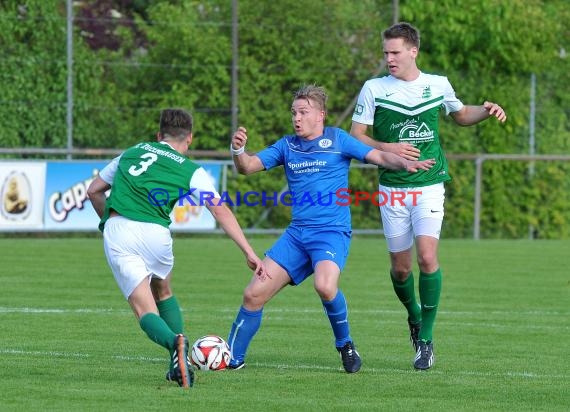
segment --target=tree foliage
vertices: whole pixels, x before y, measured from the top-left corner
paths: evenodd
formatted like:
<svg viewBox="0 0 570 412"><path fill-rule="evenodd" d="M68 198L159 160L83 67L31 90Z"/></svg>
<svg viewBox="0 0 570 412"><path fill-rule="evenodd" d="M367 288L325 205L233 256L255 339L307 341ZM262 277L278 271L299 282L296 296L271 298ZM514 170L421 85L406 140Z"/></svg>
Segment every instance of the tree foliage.
<svg viewBox="0 0 570 412"><path fill-rule="evenodd" d="M227 150L232 130L232 112L251 134L248 150L257 151L292 130L289 110L293 91L305 83L316 83L329 89L328 124L350 128L350 108L362 85L379 67L382 57L381 31L393 22L393 2L388 0L324 0L317 2L240 0L234 3L226 0L98 0L74 3L73 68L73 147L124 148L139 140L154 138L160 108L177 106L191 109L195 118L195 149ZM485 2L408 0L400 4L400 20L411 22L421 30L422 40L418 64L423 71L447 75L459 96L466 104L481 104L485 99L500 102L510 117L504 126L491 119L474 127L460 128L445 117L442 122L441 138L447 153L529 153L530 76L536 74L536 153L568 153L570 148L570 123L569 60L566 55L570 42L570 12L566 0L496 0ZM4 0L0 5L0 40L4 46L0 55L0 146L5 147L67 147L67 87L66 0ZM569 163L535 163L534 174L523 161L484 162L482 233L483 237L522 237L533 226L538 237L570 237ZM451 161L452 183L447 186L445 234L449 237L470 236L472 230L475 169L472 161ZM231 190L280 191L284 186L283 172L278 170L247 177L230 178ZM277 207L263 223L260 208L239 208L239 220L246 225L283 226L289 220L289 208ZM232 107L232 4L238 4L238 106ZM371 204L352 209L355 228L378 228L378 210ZM350 181L355 190L375 190L376 176L373 169L354 169Z"/></svg>
<svg viewBox="0 0 570 412"><path fill-rule="evenodd" d="M19 2L3 2L0 6L0 11L3 16L0 26L0 37L2 45L2 59L0 59L0 86L3 104L0 113L0 139L2 146L56 147L65 145L65 126L66 59L54 59L53 55L65 57L65 29L53 14L54 2L33 0L24 5Z"/></svg>

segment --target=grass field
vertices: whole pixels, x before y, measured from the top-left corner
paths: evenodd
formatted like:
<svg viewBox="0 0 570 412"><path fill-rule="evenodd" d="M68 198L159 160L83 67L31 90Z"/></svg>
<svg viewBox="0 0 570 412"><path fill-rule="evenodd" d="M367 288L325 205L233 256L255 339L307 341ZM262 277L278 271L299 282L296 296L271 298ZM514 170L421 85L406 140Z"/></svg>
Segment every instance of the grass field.
<svg viewBox="0 0 570 412"><path fill-rule="evenodd" d="M440 253L444 278L440 309L435 329L436 365L428 372L414 372L404 309L394 296L388 276L388 261L383 238L356 237L340 284L348 300L352 333L364 363L358 374L345 375L333 345L332 332L310 281L296 288L287 288L266 306L262 327L250 347L245 370L197 373L195 386L186 392L163 378L168 366L167 353L143 334L116 286L105 261L101 238L0 239L2 254L0 296L0 411L85 411L202 410L305 411L353 410L358 411L570 411L570 302L570 241L489 241L443 240ZM239 252L225 237L180 237L175 240L174 288L184 311L186 330L190 340L211 332L226 338L250 275ZM251 241L260 253L275 240L267 237Z"/></svg>

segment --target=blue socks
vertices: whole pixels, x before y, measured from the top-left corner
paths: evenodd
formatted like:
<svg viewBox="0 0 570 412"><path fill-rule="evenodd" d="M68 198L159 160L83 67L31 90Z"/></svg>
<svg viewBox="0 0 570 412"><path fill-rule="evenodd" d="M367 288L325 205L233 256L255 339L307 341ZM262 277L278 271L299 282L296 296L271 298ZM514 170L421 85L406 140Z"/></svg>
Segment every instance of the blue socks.
<svg viewBox="0 0 570 412"><path fill-rule="evenodd" d="M235 366L243 362L244 360L247 349L251 341L261 326L262 314L263 309L256 311L250 311L241 306L236 318L232 326L228 339L228 343L231 349L231 354L232 358L230 364Z"/></svg>
<svg viewBox="0 0 570 412"><path fill-rule="evenodd" d="M232 358L230 364L236 366L244 362L245 356L250 343L253 338L261 326L263 308L257 311L250 311L241 306L232 327L227 340L231 350ZM352 341L349 330L347 305L343 293L339 290L334 299L330 301L322 301L325 312L329 319L335 338L335 346L339 348L343 347L346 343Z"/></svg>
<svg viewBox="0 0 570 412"><path fill-rule="evenodd" d="M322 302L325 312L329 319L335 338L335 346L339 348L343 347L347 342L352 341L348 321L348 312L346 300L341 290L338 290L338 292L334 299L330 301L326 301L322 300Z"/></svg>

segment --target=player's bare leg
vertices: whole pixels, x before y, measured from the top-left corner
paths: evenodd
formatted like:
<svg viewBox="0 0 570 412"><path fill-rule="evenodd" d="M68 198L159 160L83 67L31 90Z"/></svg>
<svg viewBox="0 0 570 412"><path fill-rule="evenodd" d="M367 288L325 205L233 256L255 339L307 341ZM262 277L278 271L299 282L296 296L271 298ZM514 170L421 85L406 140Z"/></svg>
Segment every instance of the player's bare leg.
<svg viewBox="0 0 570 412"><path fill-rule="evenodd" d="M250 282L244 291L243 301L236 318L232 326L228 339L228 344L230 345L232 356L229 367L231 369L241 369L245 365L244 361L248 346L261 325L263 307L268 301L291 281L291 279L285 270L269 257L265 257L264 262L268 276L261 278L254 274Z"/></svg>

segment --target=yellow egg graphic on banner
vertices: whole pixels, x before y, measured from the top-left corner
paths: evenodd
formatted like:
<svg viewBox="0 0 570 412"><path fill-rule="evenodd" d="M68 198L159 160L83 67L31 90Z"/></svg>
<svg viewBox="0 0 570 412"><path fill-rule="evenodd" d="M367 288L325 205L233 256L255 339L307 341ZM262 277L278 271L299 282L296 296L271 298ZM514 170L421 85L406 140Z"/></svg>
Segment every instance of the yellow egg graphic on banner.
<svg viewBox="0 0 570 412"><path fill-rule="evenodd" d="M2 203L0 209L4 217L11 220L23 220L27 218L31 211L31 188L30 183L26 175L22 172L12 171L5 179L2 186L1 194L0 194Z"/></svg>

